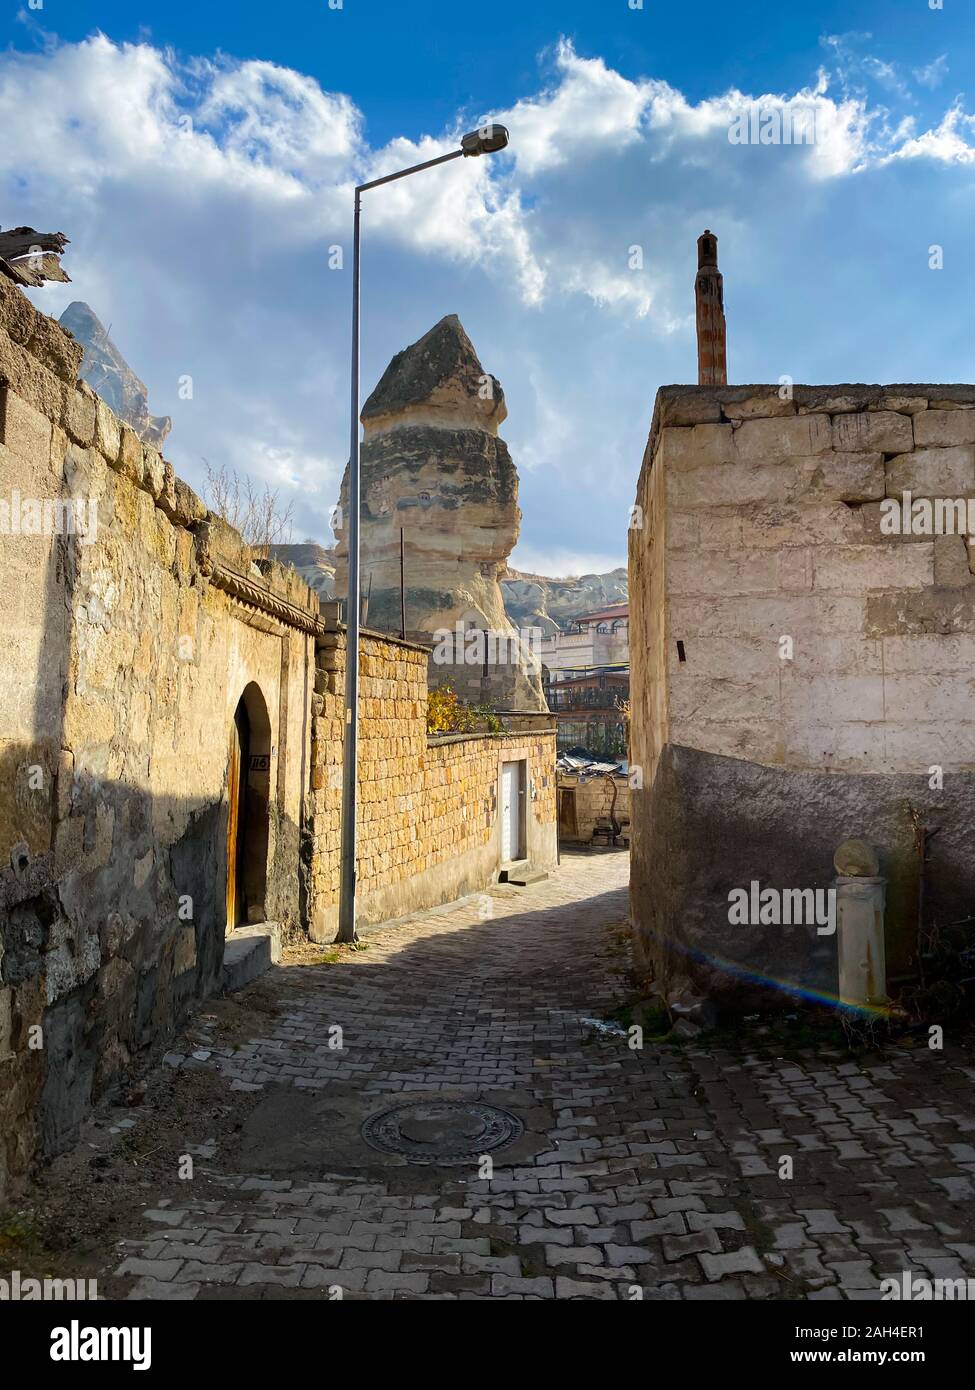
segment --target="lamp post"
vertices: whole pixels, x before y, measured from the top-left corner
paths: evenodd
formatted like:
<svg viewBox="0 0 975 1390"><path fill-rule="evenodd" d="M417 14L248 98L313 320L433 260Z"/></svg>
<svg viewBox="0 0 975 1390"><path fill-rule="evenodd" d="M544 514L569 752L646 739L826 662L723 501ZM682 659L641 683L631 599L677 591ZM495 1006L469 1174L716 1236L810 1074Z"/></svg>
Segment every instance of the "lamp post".
<svg viewBox="0 0 975 1390"><path fill-rule="evenodd" d="M356 940L355 900L356 878L356 849L360 591L359 577L360 461L359 380L360 354L360 225L361 195L366 191L460 157L474 157L504 149L508 142L508 132L502 125L488 124L463 136L459 149L356 186L354 196L352 291L351 411L349 476L347 506L348 597L346 619L346 665L342 808L341 819L341 864L338 941L350 943Z"/></svg>

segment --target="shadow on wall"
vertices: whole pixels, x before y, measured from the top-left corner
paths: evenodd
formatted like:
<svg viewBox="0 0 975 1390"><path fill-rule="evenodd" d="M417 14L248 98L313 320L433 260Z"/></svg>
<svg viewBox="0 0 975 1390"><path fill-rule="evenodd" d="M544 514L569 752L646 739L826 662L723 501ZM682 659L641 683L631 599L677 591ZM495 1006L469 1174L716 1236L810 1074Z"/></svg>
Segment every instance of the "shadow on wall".
<svg viewBox="0 0 975 1390"><path fill-rule="evenodd" d="M170 1034L190 1001L213 990L222 967L226 806L220 803L198 810L152 800L142 788L102 782L95 788L78 784L71 813L62 827L82 844L73 863L55 876L49 856L23 861L3 881L3 985L11 990L10 1061L25 1087L18 1113L6 1119L33 1128L39 1152L47 1157L72 1143L93 1100L122 1078L134 1054ZM163 849L153 837L151 825L159 816L188 821L184 834ZM112 822L120 828L122 845L112 843Z"/></svg>
<svg viewBox="0 0 975 1390"><path fill-rule="evenodd" d="M72 1144L93 1101L123 1080L137 1053L164 1040L177 1027L190 1003L212 992L219 982L228 920L229 744L227 774L218 795L159 794L149 789L149 746L134 739L120 711L132 706L85 698L74 691L78 663L73 634L79 543L77 537L29 538L2 538L2 556L29 576L14 637L21 648L17 690L7 682L0 691L0 816L3 862L0 872L0 1198L9 1180L24 1176L35 1156L51 1156ZM240 770L236 860L239 876L233 921L261 920L268 908L284 920L297 912L299 828L281 814L270 789L271 724L261 690L252 682L240 696L249 727L250 756ZM186 783L193 786L193 754L188 749ZM97 639L85 659L98 661Z"/></svg>
<svg viewBox="0 0 975 1390"><path fill-rule="evenodd" d="M835 774L772 768L675 745L664 746L652 787L632 794L644 802L634 815L633 899L641 905L637 950L659 979L690 980L694 988L713 996L748 987L767 1001L782 982L803 991L838 991L836 935L818 935L815 926L741 926L729 921L729 893L758 881L762 887L828 889L836 883L832 857L842 840L861 836L880 848L882 875L887 879L886 944L888 980L908 971L915 946L919 865L910 808L915 806L927 826L945 825L931 845L925 920L953 921L969 913L968 877L975 854L975 778L966 773L945 775L942 791L920 791L913 775ZM801 826L801 833L783 837L782 826Z"/></svg>

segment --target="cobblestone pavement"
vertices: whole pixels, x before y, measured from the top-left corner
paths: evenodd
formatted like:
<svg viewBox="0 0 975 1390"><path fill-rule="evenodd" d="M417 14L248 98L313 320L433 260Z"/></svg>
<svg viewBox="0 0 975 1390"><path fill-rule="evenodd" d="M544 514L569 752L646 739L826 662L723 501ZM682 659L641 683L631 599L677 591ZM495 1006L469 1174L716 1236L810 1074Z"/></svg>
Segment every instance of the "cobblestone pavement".
<svg viewBox="0 0 975 1390"><path fill-rule="evenodd" d="M127 1238L118 1274L128 1298L229 1297L703 1299L867 1299L879 1297L879 1280L905 1269L927 1278L975 1276L975 1234L971 1217L975 1166L974 1071L961 1054L890 1050L858 1062L820 1052L789 1060L693 1045L630 1047L585 1021L607 1016L626 994L626 853L567 855L557 875L525 890L503 885L493 892L491 918L477 902L371 934L368 948L337 964L279 967L272 982L281 1007L265 1032L236 1047L168 1057L166 1065L216 1068L241 1111L240 1144L203 1146L184 1199L164 1199L145 1212L146 1229ZM493 1177L480 1178L475 1164L428 1167L382 1155L358 1138L360 1120L405 1098L430 1093L497 1103L519 1115L537 1141L528 1159L496 1154ZM781 1156L793 1156L793 1178L778 1176ZM338 1024L343 1050L328 1046Z"/></svg>

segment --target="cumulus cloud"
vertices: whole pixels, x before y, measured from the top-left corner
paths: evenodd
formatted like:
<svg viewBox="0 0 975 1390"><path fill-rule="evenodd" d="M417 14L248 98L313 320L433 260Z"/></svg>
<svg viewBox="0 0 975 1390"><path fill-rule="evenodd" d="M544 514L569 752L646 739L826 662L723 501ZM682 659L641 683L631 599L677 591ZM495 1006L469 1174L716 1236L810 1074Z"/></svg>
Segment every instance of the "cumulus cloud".
<svg viewBox="0 0 975 1390"><path fill-rule="evenodd" d="M731 320L732 361L757 376L792 371L770 287L792 273L796 239L822 235L823 218L843 229L802 278L791 286L793 312L807 296L810 312L822 310L808 271L844 280L843 238L856 237L862 180L901 226L899 177L958 171L975 160L975 124L959 102L926 124L912 110L892 110L901 78L853 56L849 37L830 48L831 64L793 93L722 91L695 102L659 76L632 79L562 40L545 56L539 86L504 111L474 114L505 121L514 139L505 156L455 161L364 197L364 381L368 390L390 356L447 312L459 311L488 368L501 377L509 400L508 438L523 469L524 545L539 548L548 528L570 537L571 553L623 557L627 511L656 383L693 376L693 242L706 224L720 232L723 264L735 266L730 302L752 307ZM46 288L34 300L55 315L74 297L89 301L150 390L153 410L175 417L169 450L179 470L198 485L206 458L278 484L295 499L298 532L324 538L346 451L350 208L353 184L447 151L472 121L373 147L352 94L325 91L309 76L265 61L206 54L187 61L147 43L121 44L99 34L78 45L48 41L41 51L0 53L0 178L8 221L67 231L74 286ZM735 129L792 129L812 114L815 141L734 142ZM828 372L834 336L807 332L798 345L813 369ZM933 88L940 58L915 77ZM177 389L191 376L192 399Z"/></svg>
<svg viewBox="0 0 975 1390"><path fill-rule="evenodd" d="M929 159L948 164L970 165L975 163L975 116L966 114L959 106L954 106L944 117L937 127L915 136L905 129L903 142L887 157L892 160L919 159Z"/></svg>

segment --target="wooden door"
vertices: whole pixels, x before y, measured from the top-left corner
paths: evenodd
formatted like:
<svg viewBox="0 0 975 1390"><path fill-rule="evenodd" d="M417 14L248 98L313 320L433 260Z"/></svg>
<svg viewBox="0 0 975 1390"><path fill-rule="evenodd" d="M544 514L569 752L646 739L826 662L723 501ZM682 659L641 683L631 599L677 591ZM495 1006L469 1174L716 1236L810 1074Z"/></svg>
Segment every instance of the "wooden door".
<svg viewBox="0 0 975 1390"><path fill-rule="evenodd" d="M228 808L227 837L226 930L228 934L246 917L243 887L243 855L246 791L249 757L249 731L246 711L241 701L231 727L227 786Z"/></svg>
<svg viewBox="0 0 975 1390"><path fill-rule="evenodd" d="M558 791L558 833L565 836L570 837L577 835L576 792L576 787L560 787Z"/></svg>

